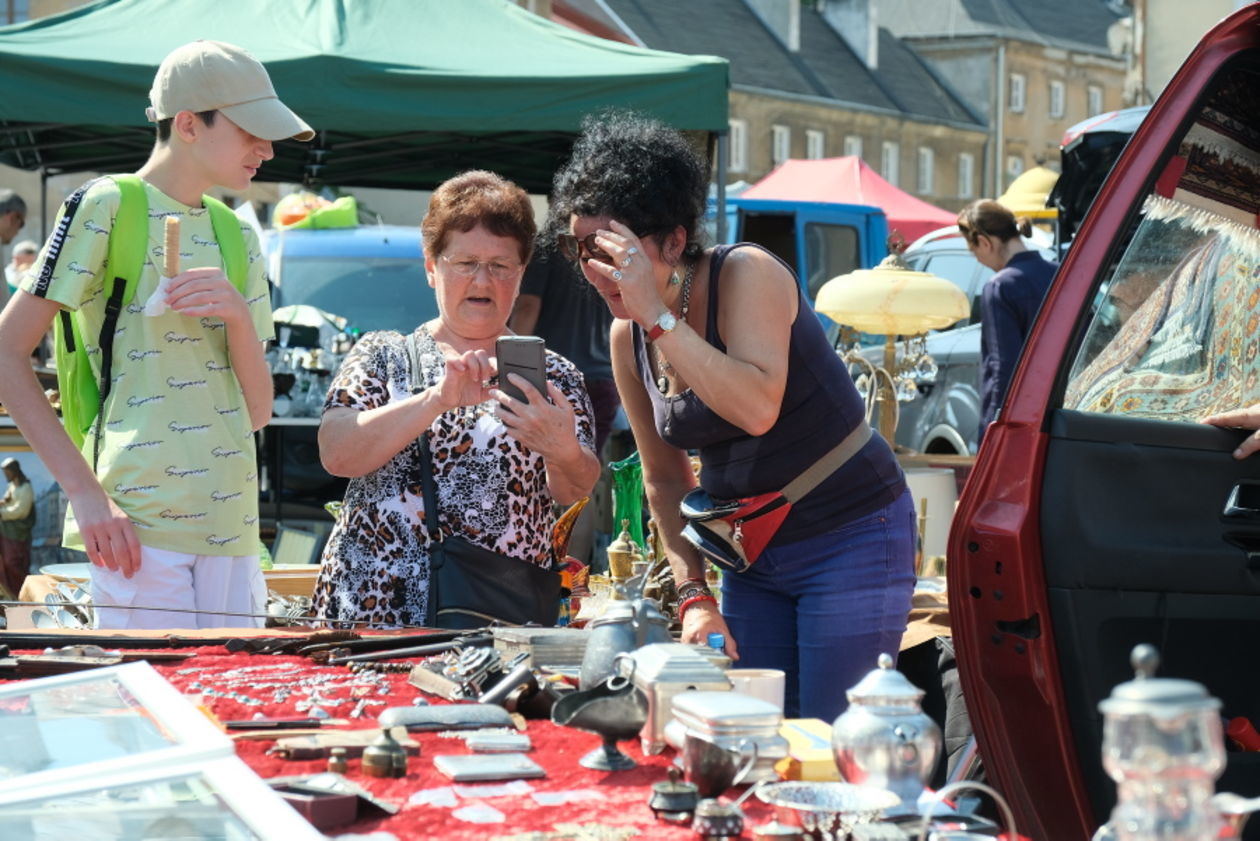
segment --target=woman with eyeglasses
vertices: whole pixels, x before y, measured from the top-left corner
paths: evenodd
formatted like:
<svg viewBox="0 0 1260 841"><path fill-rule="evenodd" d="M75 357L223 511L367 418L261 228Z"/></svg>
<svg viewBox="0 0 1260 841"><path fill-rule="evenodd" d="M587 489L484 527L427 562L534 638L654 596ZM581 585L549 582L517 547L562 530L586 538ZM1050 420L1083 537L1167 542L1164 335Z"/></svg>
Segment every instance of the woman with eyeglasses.
<svg viewBox="0 0 1260 841"><path fill-rule="evenodd" d="M430 536L425 525L419 438L428 436L441 532L527 564L550 565L552 503L570 504L590 493L599 474L590 404L579 372L570 362L549 351L546 358L547 394L542 394L517 374L508 375L529 402L513 399L496 386L495 340L511 333L506 326L537 231L528 195L515 184L487 171L468 171L437 188L422 224L425 269L438 303L439 317L418 326L412 335L420 383L415 384L408 338L393 331L370 332L360 339L337 372L327 398L319 432L320 458L330 474L352 478L326 548L313 602L316 615L332 621L360 621L378 627L423 626L430 589Z"/></svg>
<svg viewBox="0 0 1260 841"><path fill-rule="evenodd" d="M610 338L614 376L641 456L646 494L677 584L683 641L703 644L711 633L723 633L727 652L747 667L785 670L785 714L831 720L846 707L845 691L876 665L880 652L897 653L913 590L914 513L903 475L887 443L867 429L862 401L789 268L767 250L748 244L703 248L698 238L709 181L707 163L680 133L647 119L613 112L587 120L569 162L554 178L548 226L616 316ZM723 573L721 611L705 583L705 561L683 534L679 503L697 484L688 451L700 454L699 484L713 500L733 500L778 491L844 441L865 442L792 507L768 546L746 571Z"/></svg>

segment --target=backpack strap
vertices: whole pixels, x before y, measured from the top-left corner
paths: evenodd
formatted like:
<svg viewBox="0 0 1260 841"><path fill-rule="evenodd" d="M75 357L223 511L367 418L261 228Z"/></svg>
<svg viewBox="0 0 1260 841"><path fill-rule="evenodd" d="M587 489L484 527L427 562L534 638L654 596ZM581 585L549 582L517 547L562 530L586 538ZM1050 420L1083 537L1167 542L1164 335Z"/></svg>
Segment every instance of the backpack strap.
<svg viewBox="0 0 1260 841"><path fill-rule="evenodd" d="M226 275L241 294L245 294L248 282L248 269L249 261L244 238L240 226L240 221L233 211L221 201L206 194L203 198L203 203L208 210Z"/></svg>
<svg viewBox="0 0 1260 841"><path fill-rule="evenodd" d="M101 442L101 424L109 394L112 388L113 342L119 316L122 310L134 297L143 265L148 239L148 204L141 179L132 173L112 176L119 189L120 201L109 235L108 267L113 278L109 288L99 340L101 359L97 406L93 426L93 470L97 467Z"/></svg>

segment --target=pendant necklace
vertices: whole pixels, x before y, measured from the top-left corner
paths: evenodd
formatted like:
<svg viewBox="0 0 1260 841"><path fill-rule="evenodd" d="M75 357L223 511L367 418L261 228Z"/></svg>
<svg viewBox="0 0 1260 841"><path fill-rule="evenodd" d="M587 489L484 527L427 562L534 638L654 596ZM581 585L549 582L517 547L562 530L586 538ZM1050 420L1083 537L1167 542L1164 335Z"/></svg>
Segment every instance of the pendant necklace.
<svg viewBox="0 0 1260 841"><path fill-rule="evenodd" d="M686 323L689 310L689 301L692 283L699 259L691 262L688 267L681 288L681 307L678 319L679 323ZM653 344L653 348L656 357L658 376L656 380L657 388L662 395L667 395L669 390L668 373L673 371L674 369L657 345Z"/></svg>

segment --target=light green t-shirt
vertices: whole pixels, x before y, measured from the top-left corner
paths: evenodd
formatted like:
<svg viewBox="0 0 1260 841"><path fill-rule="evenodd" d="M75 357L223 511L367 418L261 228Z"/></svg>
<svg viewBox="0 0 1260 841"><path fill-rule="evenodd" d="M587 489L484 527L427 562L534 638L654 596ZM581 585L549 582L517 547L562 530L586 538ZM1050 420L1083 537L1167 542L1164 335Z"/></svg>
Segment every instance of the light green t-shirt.
<svg viewBox="0 0 1260 841"><path fill-rule="evenodd" d="M222 320L184 316L171 310L154 317L141 312L160 281L166 216L180 218L180 268L221 267L221 259L208 210L180 203L145 182L150 223L146 258L134 298L119 316L114 340L112 389L106 406L97 475L104 489L133 522L142 545L197 555L253 555L258 548L258 476L253 436L242 390L230 364ZM53 233L21 288L86 315L84 338L92 367L99 380L101 355L98 343L106 299L108 237L120 199L114 180L105 177L91 186L74 207L72 198L61 209ZM273 323L263 257L254 230L242 223L250 265L246 297L260 342L272 337ZM63 543L70 548L83 548L73 511L68 511ZM89 434L82 451L90 459L94 442Z"/></svg>

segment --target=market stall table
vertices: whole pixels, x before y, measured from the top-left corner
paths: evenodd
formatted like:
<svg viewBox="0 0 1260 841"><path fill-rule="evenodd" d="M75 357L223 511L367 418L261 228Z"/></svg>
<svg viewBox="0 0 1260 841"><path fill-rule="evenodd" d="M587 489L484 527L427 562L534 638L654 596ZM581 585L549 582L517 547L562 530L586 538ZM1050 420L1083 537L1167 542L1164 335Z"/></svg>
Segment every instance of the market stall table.
<svg viewBox="0 0 1260 841"><path fill-rule="evenodd" d="M600 744L599 736L531 719L524 730L533 743L529 756L546 770L546 777L511 784L513 793L501 794L504 782L455 784L433 768L434 755L470 753L463 740L448 733L411 733L420 746L420 755L409 759L406 777L395 779L373 778L362 773L360 759L349 759L347 777L376 796L401 807L398 813L327 830L330 835L387 831L403 841L437 838L462 839L633 838L694 839L691 829L657 821L646 804L653 784L665 780L674 752L645 757L636 740L619 745L639 766L623 772L598 772L581 767L577 760ZM322 666L300 656L233 653L218 645L193 648L194 657L179 663L154 663L154 667L182 693L197 699L220 721L307 716L314 693L318 706L335 719L349 719L351 728L372 728L384 708L411 705L418 697L435 704L446 703L409 685L406 673L353 673L343 667ZM237 739L237 755L265 779L326 772L327 760L291 761L269 753L273 740ZM770 820L770 810L753 796L744 805L748 828ZM462 818L483 812L502 815L502 821L478 824ZM219 629L214 634L227 637L238 632ZM416 802L425 798L455 805ZM239 632L243 636L260 634L256 630ZM74 642L74 634L66 634L66 644ZM351 718L357 706L362 715Z"/></svg>

